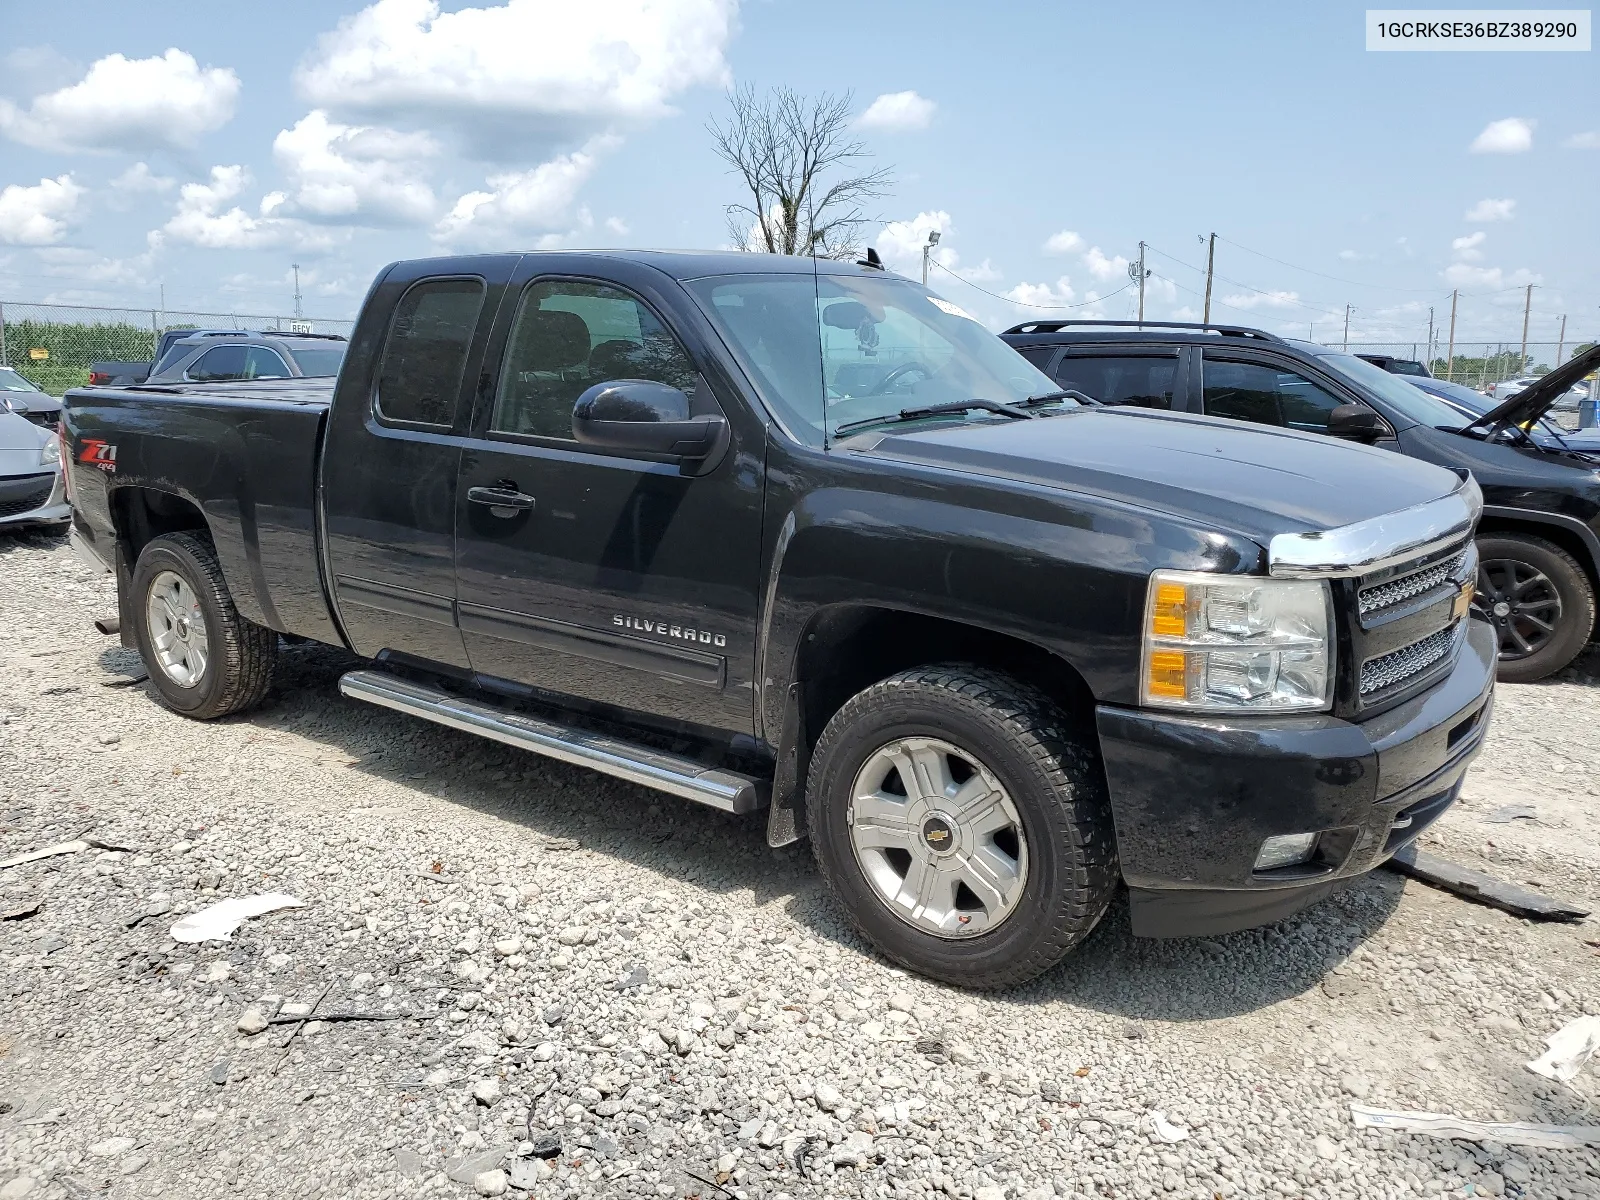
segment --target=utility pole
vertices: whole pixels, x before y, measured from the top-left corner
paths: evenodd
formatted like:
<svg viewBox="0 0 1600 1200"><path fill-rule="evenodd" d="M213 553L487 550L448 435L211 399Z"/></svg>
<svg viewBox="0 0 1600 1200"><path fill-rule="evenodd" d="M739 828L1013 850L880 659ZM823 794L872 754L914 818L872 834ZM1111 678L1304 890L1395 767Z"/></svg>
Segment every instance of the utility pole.
<svg viewBox="0 0 1600 1200"><path fill-rule="evenodd" d="M299 280L299 264L295 262L292 266L294 277L294 314L297 321L303 317L302 307L302 299ZM926 273L926 267L924 267L924 276Z"/></svg>
<svg viewBox="0 0 1600 1200"><path fill-rule="evenodd" d="M1129 264L1128 272L1130 277L1138 284L1138 323L1141 328L1144 318L1145 281L1150 273L1145 268L1145 256L1146 244L1142 239L1139 243L1139 257L1136 264Z"/></svg>
<svg viewBox="0 0 1600 1200"><path fill-rule="evenodd" d="M1563 360L1564 348L1565 329L1567 318L1565 313L1561 317L1558 350L1555 360L1555 366L1560 366Z"/></svg>
<svg viewBox="0 0 1600 1200"><path fill-rule="evenodd" d="M1348 351L1349 341L1349 321L1352 310L1352 306L1347 303L1345 312L1343 342L1343 350Z"/></svg>
<svg viewBox="0 0 1600 1200"><path fill-rule="evenodd" d="M1531 283L1527 285L1525 296L1525 306L1521 348L1518 370L1519 375L1527 370L1527 350L1529 319L1531 308L1531 293L1533 285Z"/></svg>
<svg viewBox="0 0 1600 1200"><path fill-rule="evenodd" d="M1459 293L1458 289L1452 291L1452 299L1449 336L1449 343L1446 378L1453 381L1453 353L1456 327L1457 307Z"/></svg>
<svg viewBox="0 0 1600 1200"><path fill-rule="evenodd" d="M1434 322L1434 306L1429 306L1429 315L1427 345L1427 357L1430 363L1433 355L1433 348L1434 336L1433 332Z"/></svg>
<svg viewBox="0 0 1600 1200"><path fill-rule="evenodd" d="M1210 325L1211 302L1214 271L1214 252L1216 235L1213 231L1209 237L1207 261L1203 323Z"/></svg>

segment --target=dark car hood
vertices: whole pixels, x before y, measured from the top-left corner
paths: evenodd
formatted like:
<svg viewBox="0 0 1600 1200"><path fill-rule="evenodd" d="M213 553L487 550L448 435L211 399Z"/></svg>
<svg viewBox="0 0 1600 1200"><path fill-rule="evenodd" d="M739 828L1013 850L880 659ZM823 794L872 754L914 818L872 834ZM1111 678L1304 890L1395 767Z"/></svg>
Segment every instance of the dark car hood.
<svg viewBox="0 0 1600 1200"><path fill-rule="evenodd" d="M1422 504L1450 493L1459 480L1447 470L1394 453L1313 435L1240 424L1232 421L1130 408L1085 408L1038 420L973 423L886 436L863 448L874 456L1000 478L1009 478L1099 496L1145 508L1193 516L1219 529L1243 534L1262 542L1277 533L1325 530Z"/></svg>
<svg viewBox="0 0 1600 1200"><path fill-rule="evenodd" d="M1497 425L1524 424L1544 416L1564 393L1600 366L1600 345L1596 345L1546 374L1533 384L1514 395L1473 422L1472 428L1489 428Z"/></svg>

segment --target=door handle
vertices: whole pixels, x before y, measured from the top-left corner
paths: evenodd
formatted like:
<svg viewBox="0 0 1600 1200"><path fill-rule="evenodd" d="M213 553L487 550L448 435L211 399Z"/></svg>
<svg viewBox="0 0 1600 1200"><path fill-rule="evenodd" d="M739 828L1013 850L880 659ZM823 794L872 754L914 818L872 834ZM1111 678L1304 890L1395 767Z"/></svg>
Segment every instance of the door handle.
<svg viewBox="0 0 1600 1200"><path fill-rule="evenodd" d="M473 487L468 490L467 497L470 502L487 505L494 509L523 510L532 510L535 506L536 501L534 497L521 492L513 482L503 481L492 487Z"/></svg>

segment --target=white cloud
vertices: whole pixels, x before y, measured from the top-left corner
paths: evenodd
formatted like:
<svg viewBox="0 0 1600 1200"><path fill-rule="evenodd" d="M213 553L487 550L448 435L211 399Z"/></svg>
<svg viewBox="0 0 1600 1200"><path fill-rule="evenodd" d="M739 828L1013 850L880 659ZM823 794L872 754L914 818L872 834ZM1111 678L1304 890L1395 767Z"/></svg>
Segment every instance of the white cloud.
<svg viewBox="0 0 1600 1200"><path fill-rule="evenodd" d="M727 84L731 76L723 53L733 28L736 0L594 0L560 7L543 0L509 0L503 5L442 11L438 0L378 0L326 33L294 75L299 92L316 106L341 116L353 114L393 125L452 126L491 157L501 157L511 142L539 146L576 142L616 123L644 121L671 113L670 99L691 86Z"/></svg>
<svg viewBox="0 0 1600 1200"><path fill-rule="evenodd" d="M1283 290L1274 290L1263 293L1259 292L1240 293L1222 297L1222 302L1230 307L1247 310L1253 310L1258 308L1277 309L1300 307L1298 292Z"/></svg>
<svg viewBox="0 0 1600 1200"><path fill-rule="evenodd" d="M1047 254L1058 255L1063 255L1075 252L1083 247L1083 238L1075 231L1063 230L1052 235L1045 241L1043 249Z"/></svg>
<svg viewBox="0 0 1600 1200"><path fill-rule="evenodd" d="M1078 298L1068 276L1062 274L1054 284L1021 282L1007 291L1005 295L1020 306L1029 306L1043 308L1064 307L1075 302Z"/></svg>
<svg viewBox="0 0 1600 1200"><path fill-rule="evenodd" d="M332 237L301 222L272 215L283 202L283 193L270 193L259 203L260 216L252 215L237 205L223 208L242 194L251 177L241 165L213 166L207 183L187 183L180 190L176 213L162 228L148 235L153 249L169 241L212 249L266 249L271 248L324 249L332 244Z"/></svg>
<svg viewBox="0 0 1600 1200"><path fill-rule="evenodd" d="M436 200L432 189L423 177L422 163L440 153L438 143L426 133L403 133L380 127L346 125L330 120L325 112L315 109L290 129L280 131L273 143L273 154L291 186L283 198L284 211L301 213L312 219L341 221L359 218L378 223L423 224L435 216Z"/></svg>
<svg viewBox="0 0 1600 1200"><path fill-rule="evenodd" d="M625 220L615 216L605 219L604 226L609 232L619 237L627 237L631 230Z"/></svg>
<svg viewBox="0 0 1600 1200"><path fill-rule="evenodd" d="M509 248L508 242L530 234L543 234L535 248L544 248L563 243L579 231L569 229L575 218L581 230L593 223L586 209L572 214L578 193L598 165L598 155L616 144L615 138L597 138L581 150L552 159L529 170L503 172L486 178L487 190L471 191L459 197L449 212L436 223L433 235L436 241L454 246Z"/></svg>
<svg viewBox="0 0 1600 1200"><path fill-rule="evenodd" d="M78 205L86 190L74 182L70 174L63 174L53 179L43 178L37 186L9 185L0 192L0 241L16 245L47 246L60 241L78 214Z"/></svg>
<svg viewBox="0 0 1600 1200"><path fill-rule="evenodd" d="M929 125L937 107L934 102L923 97L913 90L879 94L855 122L859 128L892 132L924 129Z"/></svg>
<svg viewBox="0 0 1600 1200"><path fill-rule="evenodd" d="M1453 239L1451 245L1452 250L1458 259L1462 261L1474 261L1482 258L1482 252L1479 248L1486 239L1486 234L1480 230L1468 235Z"/></svg>
<svg viewBox="0 0 1600 1200"><path fill-rule="evenodd" d="M155 174L146 162L140 161L133 164L112 180L110 186L114 191L129 193L165 193L175 186L176 181L172 178Z"/></svg>
<svg viewBox="0 0 1600 1200"><path fill-rule="evenodd" d="M1513 220L1516 203L1515 199L1493 199L1485 198L1477 203L1464 214L1464 220L1476 223Z"/></svg>
<svg viewBox="0 0 1600 1200"><path fill-rule="evenodd" d="M151 279L152 256L149 252L124 259L110 258L83 247L54 246L37 249L35 253L47 275L76 281L82 283L105 284L122 289L147 286Z"/></svg>
<svg viewBox="0 0 1600 1200"><path fill-rule="evenodd" d="M1471 153L1522 153L1532 148L1532 136L1536 120L1513 117L1492 121L1484 128L1470 146Z"/></svg>
<svg viewBox="0 0 1600 1200"><path fill-rule="evenodd" d="M1443 278L1454 287L1494 290L1507 287L1516 287L1531 283L1538 283L1542 277L1522 268L1509 273L1498 267L1479 267L1466 262L1451 263L1442 273Z"/></svg>
<svg viewBox="0 0 1600 1200"><path fill-rule="evenodd" d="M1120 280L1128 278L1129 260L1121 255L1107 257L1098 246L1092 246L1083 257L1083 263L1093 278L1100 281Z"/></svg>
<svg viewBox="0 0 1600 1200"><path fill-rule="evenodd" d="M80 82L34 98L26 109L0 99L0 132L16 141L41 149L138 151L163 147L190 147L204 134L225 125L232 118L242 85L234 71L227 68L202 68L190 54L172 47L159 57L131 60L118 53L96 60Z"/></svg>
<svg viewBox="0 0 1600 1200"><path fill-rule="evenodd" d="M1600 149L1600 130L1577 133L1566 139L1563 144L1567 149Z"/></svg>
<svg viewBox="0 0 1600 1200"><path fill-rule="evenodd" d="M1376 257L1375 255L1358 251L1353 249L1344 249L1339 252L1338 257L1343 261L1349 262L1370 260Z"/></svg>

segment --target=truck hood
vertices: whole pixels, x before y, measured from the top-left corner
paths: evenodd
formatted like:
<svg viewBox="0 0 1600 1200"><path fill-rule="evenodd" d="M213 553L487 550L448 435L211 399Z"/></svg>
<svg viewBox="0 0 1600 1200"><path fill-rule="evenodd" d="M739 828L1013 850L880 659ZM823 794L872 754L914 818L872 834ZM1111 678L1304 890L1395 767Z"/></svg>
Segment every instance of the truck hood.
<svg viewBox="0 0 1600 1200"><path fill-rule="evenodd" d="M1537 382L1517 393L1473 422L1468 428L1479 429L1514 424L1523 425L1544 416L1561 396L1575 384L1600 367L1600 345L1595 345L1539 378Z"/></svg>
<svg viewBox="0 0 1600 1200"><path fill-rule="evenodd" d="M1445 469L1387 451L1311 435L1218 419L1133 408L1080 408L1042 419L971 423L863 439L862 452L887 459L1048 486L1199 519L1219 529L1251 537L1264 545L1275 534L1326 530L1419 505L1451 493L1460 480Z"/></svg>

